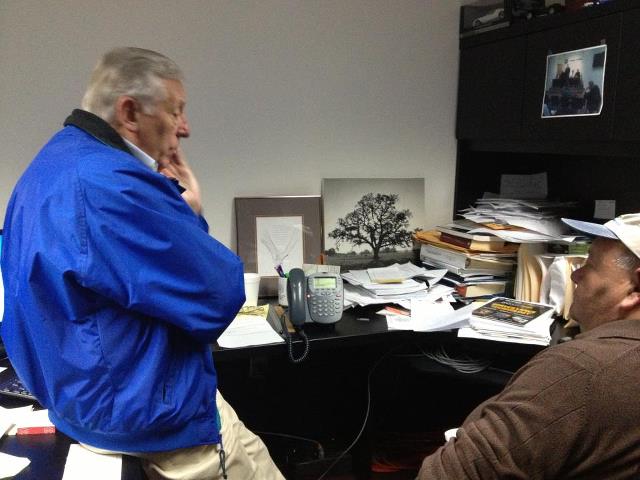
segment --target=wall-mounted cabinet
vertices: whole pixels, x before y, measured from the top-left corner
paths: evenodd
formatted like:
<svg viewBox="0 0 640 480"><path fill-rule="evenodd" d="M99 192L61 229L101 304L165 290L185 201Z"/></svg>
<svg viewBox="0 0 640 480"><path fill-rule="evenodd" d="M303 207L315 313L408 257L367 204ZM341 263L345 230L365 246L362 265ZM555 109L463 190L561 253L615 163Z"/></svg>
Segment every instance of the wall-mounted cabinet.
<svg viewBox="0 0 640 480"><path fill-rule="evenodd" d="M484 44L460 51L460 60L457 133L458 138L514 139L520 137L521 125L521 107L524 93L525 77L524 79L526 46L525 37L516 37L493 43Z"/></svg>
<svg viewBox="0 0 640 480"><path fill-rule="evenodd" d="M454 212L470 205L485 192L498 192L501 175L547 172L549 198L579 201L582 207L579 215L588 219L593 213L594 199L616 200L616 214L640 211L640 188L636 185L640 172L640 81L640 1L619 0L605 6L586 9L574 15L555 15L461 40L457 123L458 151ZM559 65L550 63L557 72L547 73L547 56L593 48L600 50L606 44L606 58L603 69L601 110L597 116L584 111L578 114L543 116L543 100L562 69ZM585 60L582 81L585 88L599 66L600 57ZM570 54L569 63L580 55Z"/></svg>
<svg viewBox="0 0 640 480"><path fill-rule="evenodd" d="M591 10L588 15L565 16L565 22L549 18L549 26L545 26L542 19L530 30L521 27L505 29L493 38L486 41L475 39L472 44L461 45L458 106L457 138L471 140L502 140L531 142L580 141L607 141L611 140L640 141L640 122L634 121L640 106L640 91L635 84L640 72L640 64L635 57L640 48L640 4L620 3L637 8ZM542 117L544 95L548 91L547 56L601 45L606 45L606 60L601 88L602 108L599 115L559 116ZM583 95L589 81L587 69L581 81Z"/></svg>
<svg viewBox="0 0 640 480"><path fill-rule="evenodd" d="M624 142L640 142L640 63L638 55L640 51L640 9L625 12L622 19L621 34L621 43L617 87L617 97L614 121L614 140Z"/></svg>

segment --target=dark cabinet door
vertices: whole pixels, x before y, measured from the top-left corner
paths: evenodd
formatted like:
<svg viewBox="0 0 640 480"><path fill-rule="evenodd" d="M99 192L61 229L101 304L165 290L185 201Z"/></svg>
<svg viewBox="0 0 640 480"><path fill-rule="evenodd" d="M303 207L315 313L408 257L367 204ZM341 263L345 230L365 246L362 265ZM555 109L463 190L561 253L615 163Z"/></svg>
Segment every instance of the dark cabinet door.
<svg viewBox="0 0 640 480"><path fill-rule="evenodd" d="M639 59L640 45L640 10L633 10L623 13L622 24L622 40L616 102L616 108L614 124L614 140L633 142L640 142L640 63Z"/></svg>
<svg viewBox="0 0 640 480"><path fill-rule="evenodd" d="M523 136L526 141L547 140L568 142L575 141L598 141L611 140L613 136L613 123L619 60L621 14L612 14L546 31L536 33L528 36L524 107ZM566 55L570 60L579 59L584 55L586 73L580 79L585 88L588 84L588 73L592 72L594 76L599 58L592 58L579 51L594 46L607 45L604 67L604 80L601 91L602 107L599 115L557 116L543 116L543 100L551 91L547 84L547 56L566 52L577 52ZM563 90L560 102L580 102L579 94L569 92L568 88ZM568 115L573 115L576 110L572 106ZM586 102L586 98L582 97L582 101Z"/></svg>
<svg viewBox="0 0 640 480"><path fill-rule="evenodd" d="M518 37L463 49L460 54L460 64L458 96L457 137L461 139L506 139L511 140L520 138L522 105L524 85L525 55L525 37Z"/></svg>

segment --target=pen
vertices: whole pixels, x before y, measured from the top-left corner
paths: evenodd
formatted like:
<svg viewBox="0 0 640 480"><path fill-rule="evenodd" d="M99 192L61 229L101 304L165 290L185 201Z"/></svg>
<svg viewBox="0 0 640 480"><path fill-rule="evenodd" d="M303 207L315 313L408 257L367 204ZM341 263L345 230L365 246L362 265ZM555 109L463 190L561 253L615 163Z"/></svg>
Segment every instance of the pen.
<svg viewBox="0 0 640 480"><path fill-rule="evenodd" d="M278 264L275 268L277 272L280 277L284 278L285 276L284 272L282 268L282 265Z"/></svg>

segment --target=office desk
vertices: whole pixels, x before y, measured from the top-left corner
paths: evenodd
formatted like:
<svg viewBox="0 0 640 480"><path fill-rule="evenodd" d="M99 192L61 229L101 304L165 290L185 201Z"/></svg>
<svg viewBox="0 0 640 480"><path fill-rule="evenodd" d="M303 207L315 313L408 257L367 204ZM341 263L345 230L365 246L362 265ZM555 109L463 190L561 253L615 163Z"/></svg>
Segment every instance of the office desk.
<svg viewBox="0 0 640 480"><path fill-rule="evenodd" d="M538 351L541 347L456 338L455 332L419 333L404 331L387 331L385 318L375 314L380 306L347 310L342 320L334 326L309 325L306 330L310 339L310 352L307 361L294 365L288 359L286 345L280 344L232 349L212 348L219 377L220 390L250 429L257 431L283 433L313 438L323 443L328 457L342 451L355 437L362 425L368 408L367 392L371 388L372 400L370 423L376 420L375 415L397 399L388 395L400 393L387 391L385 380L372 378L372 369L395 377L395 385L399 380L395 362L386 362L395 358L403 363L412 357L392 357L394 355L442 345L476 354L490 355L495 359L519 366ZM50 435L3 437L0 441L0 451L30 458L32 464L14 479L61 479L71 438L61 433ZM362 478L368 478L370 456L369 431L364 435L351 451L352 469ZM430 360L421 367L430 376L444 376L468 385L480 376L463 376ZM139 463L130 457L124 456L122 479L141 479ZM279 454L290 455L291 451L278 453L277 437L265 433L264 438L277 461ZM22 401L1 397L0 404L7 407L20 405ZM300 339L293 343L299 347ZM316 468L324 468L326 463Z"/></svg>
<svg viewBox="0 0 640 480"><path fill-rule="evenodd" d="M309 325L304 328L310 340L310 351L307 359L299 364L290 363L285 344L241 348L230 350L214 347L214 357L219 377L219 389L248 427L255 431L278 433L309 438L321 442L328 457L337 456L355 439L367 416L367 427L351 453L352 470L360 478L369 478L372 430L382 426L392 428L395 418L418 425L415 419L402 416L391 418L387 411L406 404L406 415L421 408L422 398L430 395L424 379L428 378L435 392L438 384L453 395L454 390L471 389L475 392L464 392L464 398L447 402L457 411L448 416L441 414L441 421L459 422L475 405L503 387L510 375L499 370L470 375L459 373L422 356L413 357L412 354L443 347L452 354L463 353L492 360L498 367L514 371L544 347L457 338L456 332L419 333L408 331L388 331L385 318L375 313L381 305L346 311L342 320L334 326ZM262 435L277 463L291 461L291 451L282 450L274 435ZM299 352L302 341L296 340L294 344ZM300 443L289 449L300 449ZM425 384L413 389L413 384Z"/></svg>

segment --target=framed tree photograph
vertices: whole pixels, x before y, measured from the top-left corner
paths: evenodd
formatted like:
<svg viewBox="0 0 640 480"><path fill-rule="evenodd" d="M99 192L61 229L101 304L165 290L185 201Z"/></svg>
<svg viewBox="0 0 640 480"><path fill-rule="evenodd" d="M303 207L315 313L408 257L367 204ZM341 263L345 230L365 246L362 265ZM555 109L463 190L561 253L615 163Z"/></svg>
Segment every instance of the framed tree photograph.
<svg viewBox="0 0 640 480"><path fill-rule="evenodd" d="M265 196L263 197L238 197L234 199L236 226L237 252L243 261L245 272L255 272L261 276L259 296L278 296L278 278L293 268L308 264L320 263L322 252L321 196Z"/></svg>
<svg viewBox="0 0 640 480"><path fill-rule="evenodd" d="M387 179L383 178L361 179L323 179L322 188L324 226L324 249L326 263L353 269L360 269L408 261L414 258L413 245L411 237L412 232L423 228L425 220L425 205L424 178Z"/></svg>

